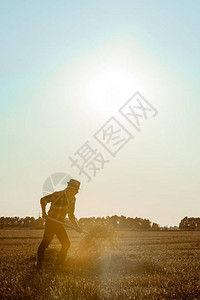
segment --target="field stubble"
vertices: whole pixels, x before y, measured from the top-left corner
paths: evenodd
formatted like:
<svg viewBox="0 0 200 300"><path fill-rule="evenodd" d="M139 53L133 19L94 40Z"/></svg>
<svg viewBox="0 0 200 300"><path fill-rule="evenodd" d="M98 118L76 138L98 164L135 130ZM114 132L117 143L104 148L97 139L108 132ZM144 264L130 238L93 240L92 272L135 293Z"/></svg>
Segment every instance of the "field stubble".
<svg viewBox="0 0 200 300"><path fill-rule="evenodd" d="M105 230L100 233L100 237L84 239L77 233L69 230L69 236L72 244L64 266L60 268L55 268L54 264L60 245L56 237L46 252L43 268L39 273L34 268L35 254L42 237L43 230L0 230L0 255L1 259L0 270L0 299L39 299L43 300L52 299L92 299L174 299L200 299L200 263L199 259L200 251L200 232L183 232L179 231L153 232L119 231L120 238L116 241L115 236Z"/></svg>

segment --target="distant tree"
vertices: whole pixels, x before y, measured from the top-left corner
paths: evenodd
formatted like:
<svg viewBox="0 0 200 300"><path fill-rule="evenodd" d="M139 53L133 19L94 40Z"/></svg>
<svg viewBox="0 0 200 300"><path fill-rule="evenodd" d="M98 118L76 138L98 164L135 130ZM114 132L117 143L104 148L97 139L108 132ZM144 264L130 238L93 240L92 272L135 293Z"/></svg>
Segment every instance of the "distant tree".
<svg viewBox="0 0 200 300"><path fill-rule="evenodd" d="M146 219L144 219L143 221L142 219L141 229L146 230L152 229L151 228L151 224L150 220Z"/></svg>
<svg viewBox="0 0 200 300"><path fill-rule="evenodd" d="M120 217L116 215L112 216L109 218L109 224L117 228L118 226L119 228L120 222Z"/></svg>
<svg viewBox="0 0 200 300"><path fill-rule="evenodd" d="M192 217L188 218L189 217L186 217L182 219L179 225L179 228L182 230L196 230L196 228L200 226L200 218L196 218Z"/></svg>
<svg viewBox="0 0 200 300"><path fill-rule="evenodd" d="M95 218L93 217L89 217L91 218L80 218L78 222L80 226L86 229L95 224Z"/></svg>
<svg viewBox="0 0 200 300"><path fill-rule="evenodd" d="M5 224L4 221L4 217L1 217L0 220L0 229L3 229Z"/></svg>
<svg viewBox="0 0 200 300"><path fill-rule="evenodd" d="M126 228L126 217L122 215L121 215L119 219L119 227L122 228Z"/></svg>
<svg viewBox="0 0 200 300"><path fill-rule="evenodd" d="M36 226L35 225L35 218L33 217L27 217L24 219L23 226L24 227L28 227L28 228Z"/></svg>
<svg viewBox="0 0 200 300"><path fill-rule="evenodd" d="M156 223L153 223L151 227L152 230L158 230L156 231L160 230L160 226Z"/></svg>
<svg viewBox="0 0 200 300"><path fill-rule="evenodd" d="M35 220L35 226L36 228L40 228L43 227L45 222L43 218L39 217L39 218Z"/></svg>
<svg viewBox="0 0 200 300"><path fill-rule="evenodd" d="M170 225L169 230L179 230L179 227L177 226L171 226Z"/></svg>

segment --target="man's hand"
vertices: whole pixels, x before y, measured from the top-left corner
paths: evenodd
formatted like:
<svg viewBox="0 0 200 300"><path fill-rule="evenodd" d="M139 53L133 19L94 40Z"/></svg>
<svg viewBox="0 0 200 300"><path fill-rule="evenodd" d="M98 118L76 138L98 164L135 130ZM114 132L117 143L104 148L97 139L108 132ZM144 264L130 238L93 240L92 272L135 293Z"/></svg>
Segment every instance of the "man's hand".
<svg viewBox="0 0 200 300"><path fill-rule="evenodd" d="M46 204L45 203L41 203L42 213L42 217L43 219L47 219L48 217L48 215L46 213Z"/></svg>
<svg viewBox="0 0 200 300"><path fill-rule="evenodd" d="M45 213L43 213L42 216L43 219L47 219L48 217L49 216Z"/></svg>
<svg viewBox="0 0 200 300"><path fill-rule="evenodd" d="M76 231L80 233L84 232L83 231L80 227L76 227Z"/></svg>

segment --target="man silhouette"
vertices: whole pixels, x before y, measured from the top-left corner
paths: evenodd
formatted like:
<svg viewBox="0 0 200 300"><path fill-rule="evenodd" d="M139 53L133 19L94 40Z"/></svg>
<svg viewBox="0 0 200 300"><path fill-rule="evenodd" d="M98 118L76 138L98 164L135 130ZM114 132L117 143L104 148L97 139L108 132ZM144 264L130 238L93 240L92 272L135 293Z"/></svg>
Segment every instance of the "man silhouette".
<svg viewBox="0 0 200 300"><path fill-rule="evenodd" d="M46 220L45 224L45 228L43 238L38 248L37 254L36 265L37 270L41 269L45 251L51 242L55 234L58 238L62 246L59 253L56 263L57 265L61 265L65 260L66 255L70 246L70 242L66 231L63 225L56 222L47 218L49 217L61 222L64 222L67 213L70 220L78 232L84 232L78 225L74 213L75 207L75 203L76 199L75 196L79 191L80 186L80 182L74 179L70 179L70 180L66 189L61 191L55 192L40 199L40 203L42 208L42 217ZM48 212L48 216L46 213L46 207L47 203L51 203L51 206Z"/></svg>

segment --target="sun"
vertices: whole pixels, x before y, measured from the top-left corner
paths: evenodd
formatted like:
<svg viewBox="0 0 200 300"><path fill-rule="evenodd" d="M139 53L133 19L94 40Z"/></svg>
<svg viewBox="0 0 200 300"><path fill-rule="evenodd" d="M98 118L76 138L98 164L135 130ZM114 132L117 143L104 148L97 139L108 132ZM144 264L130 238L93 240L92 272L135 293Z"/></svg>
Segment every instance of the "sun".
<svg viewBox="0 0 200 300"><path fill-rule="evenodd" d="M86 98L89 103L89 105L93 107L96 111L103 114L109 112L109 113L113 112L117 108L119 108L120 103L128 97L134 92L137 85L137 81L135 77L133 72L124 69L114 68L105 68L94 73L89 79L86 85Z"/></svg>

